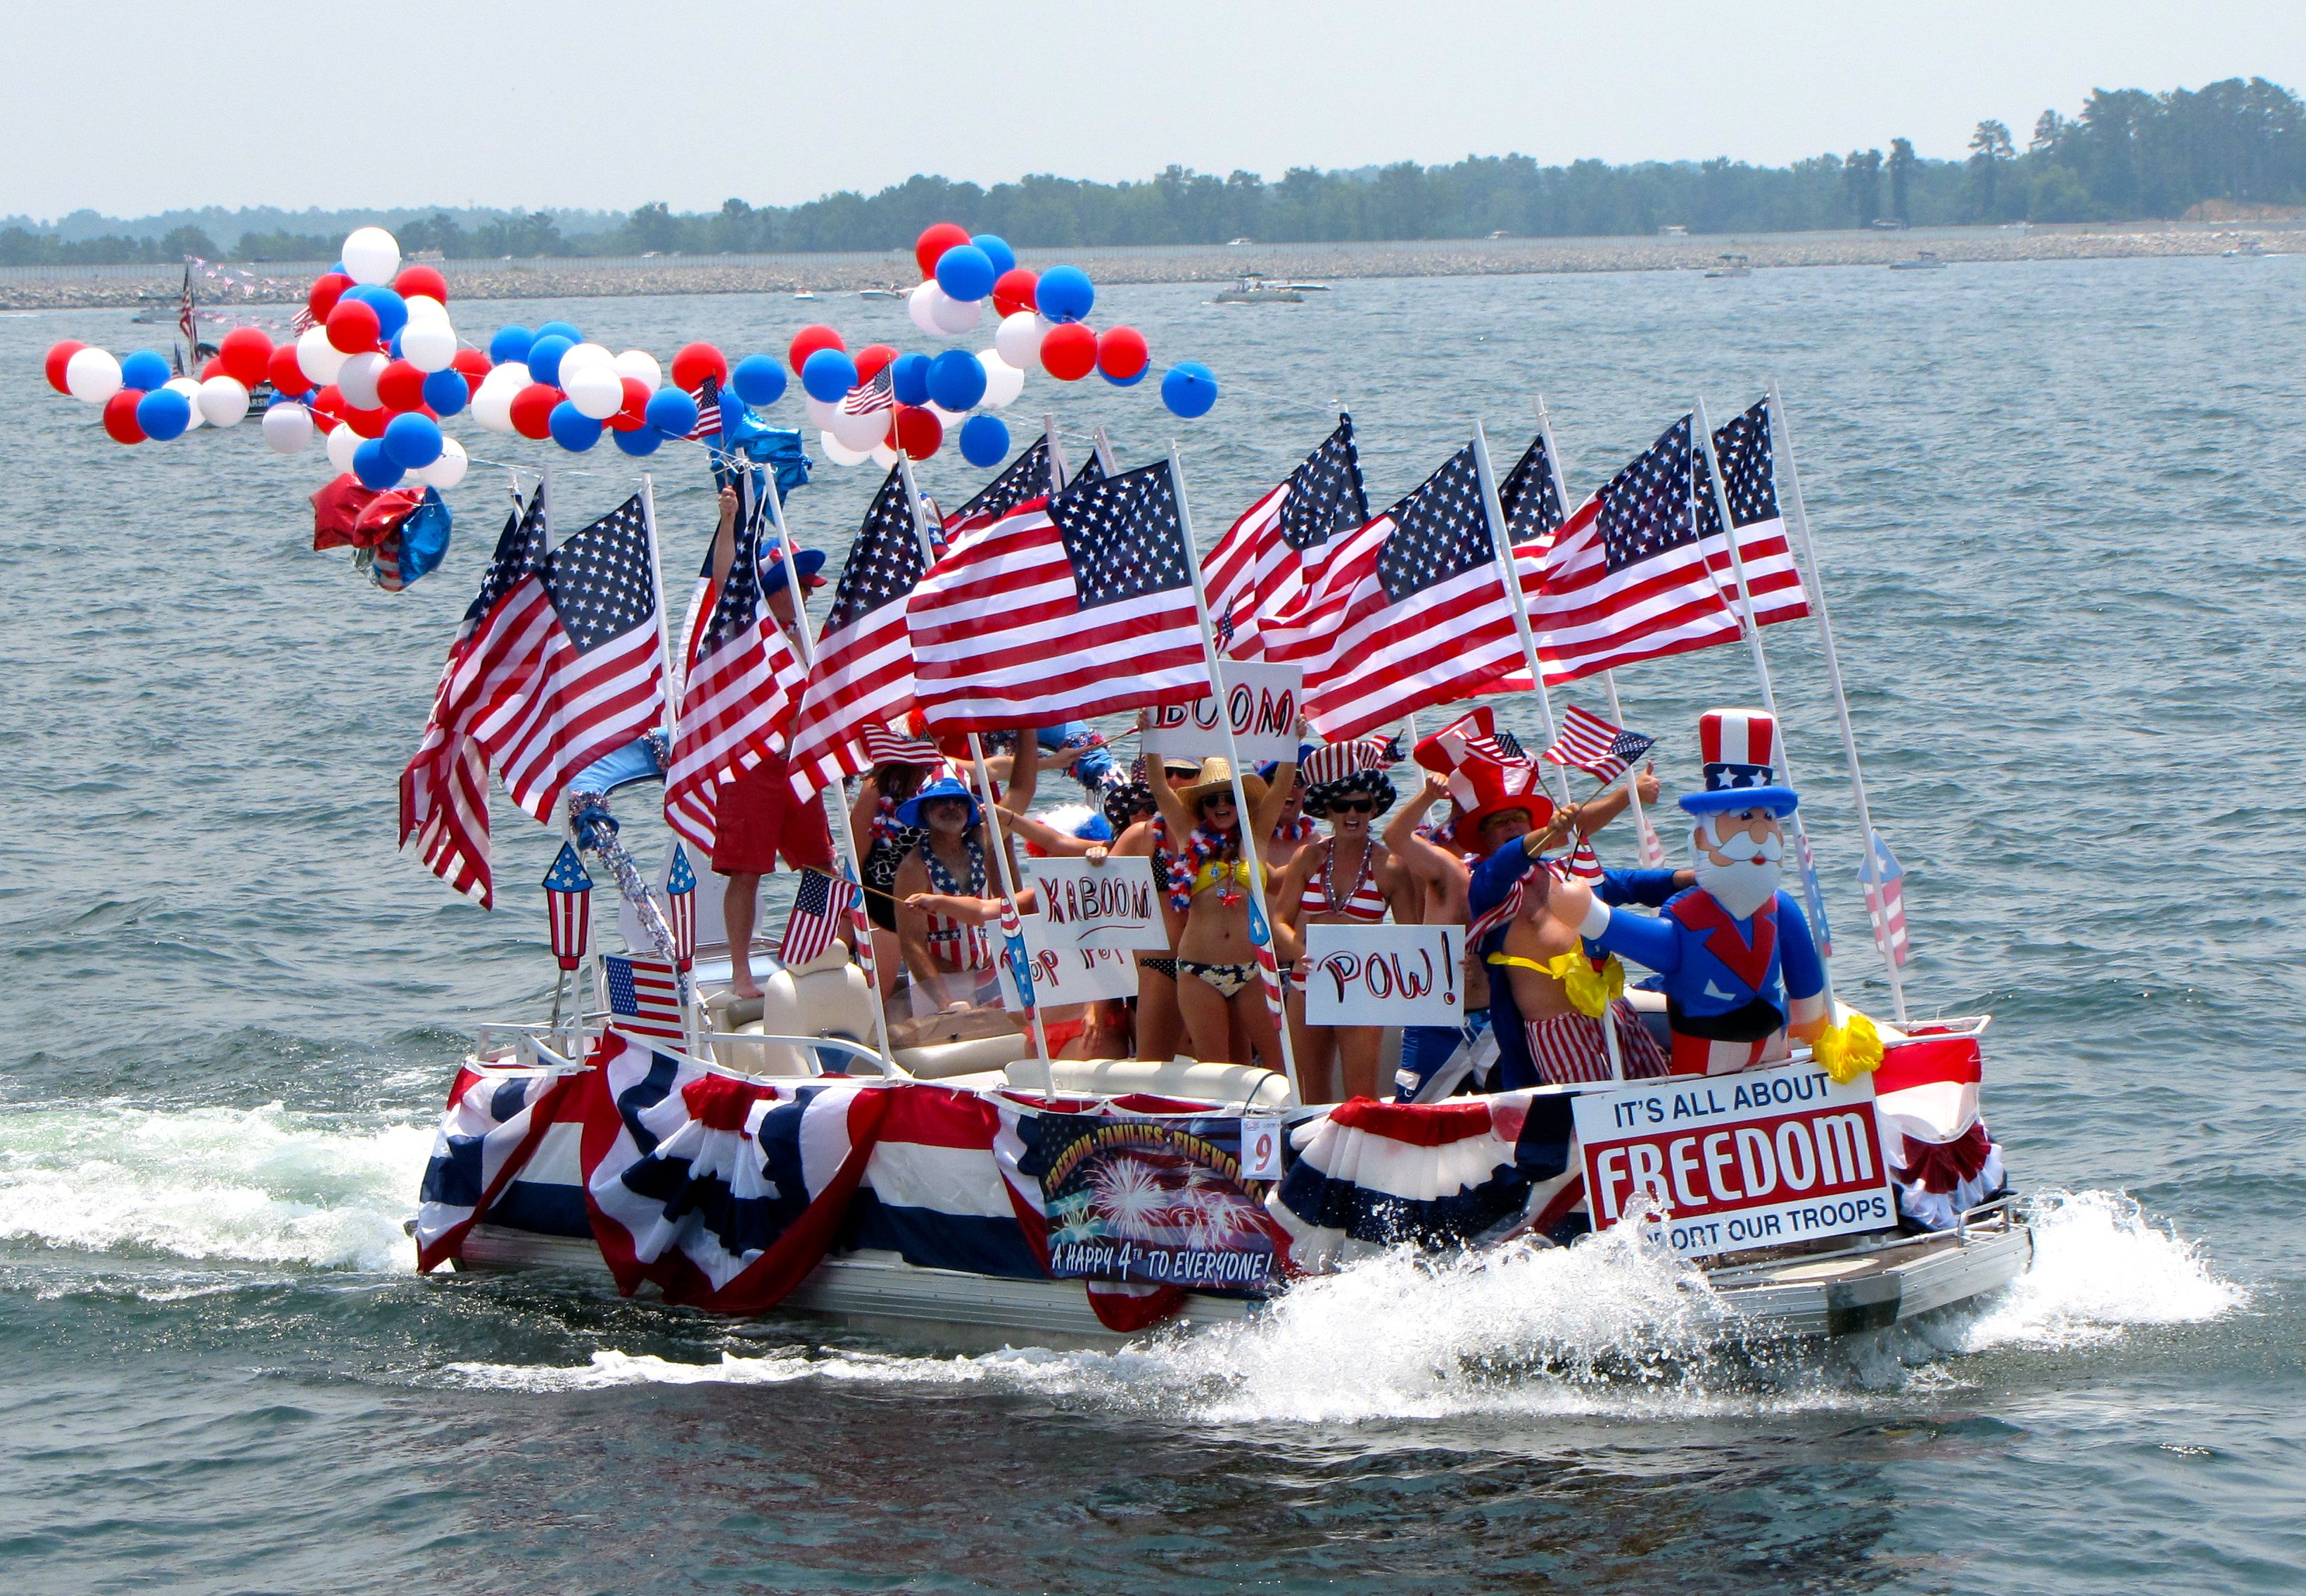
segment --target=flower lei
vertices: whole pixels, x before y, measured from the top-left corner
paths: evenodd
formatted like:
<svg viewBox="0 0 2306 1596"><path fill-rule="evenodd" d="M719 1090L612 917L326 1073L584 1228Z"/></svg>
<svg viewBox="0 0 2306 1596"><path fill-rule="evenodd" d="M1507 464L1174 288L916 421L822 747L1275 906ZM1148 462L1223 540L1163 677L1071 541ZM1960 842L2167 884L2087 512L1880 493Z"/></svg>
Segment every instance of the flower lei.
<svg viewBox="0 0 2306 1596"><path fill-rule="evenodd" d="M1301 815L1294 819L1285 821L1276 827L1272 834L1272 841L1283 843L1299 843L1311 839L1316 835L1317 828L1316 822L1310 817Z"/></svg>
<svg viewBox="0 0 2306 1596"><path fill-rule="evenodd" d="M1230 861L1237 857L1238 835L1220 836L1197 825L1182 849L1172 855L1168 874L1171 906L1180 912L1190 912L1194 883L1203 866L1216 860ZM1229 907L1242 900L1240 885L1229 875L1219 901Z"/></svg>

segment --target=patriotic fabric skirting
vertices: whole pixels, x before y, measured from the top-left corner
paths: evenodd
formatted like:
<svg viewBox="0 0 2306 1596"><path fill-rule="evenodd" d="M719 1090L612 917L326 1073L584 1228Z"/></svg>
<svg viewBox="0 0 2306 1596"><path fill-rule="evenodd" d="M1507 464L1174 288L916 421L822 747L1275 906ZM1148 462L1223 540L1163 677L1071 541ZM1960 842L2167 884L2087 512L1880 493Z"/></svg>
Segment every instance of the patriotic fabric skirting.
<svg viewBox="0 0 2306 1596"><path fill-rule="evenodd" d="M1523 1021L1531 1057L1548 1082L1554 1084L1601 1082L1614 1079L1603 1027L1599 1018L1572 1013ZM1663 1051L1629 1003L1620 998L1611 1007L1627 1079L1656 1078L1670 1073Z"/></svg>

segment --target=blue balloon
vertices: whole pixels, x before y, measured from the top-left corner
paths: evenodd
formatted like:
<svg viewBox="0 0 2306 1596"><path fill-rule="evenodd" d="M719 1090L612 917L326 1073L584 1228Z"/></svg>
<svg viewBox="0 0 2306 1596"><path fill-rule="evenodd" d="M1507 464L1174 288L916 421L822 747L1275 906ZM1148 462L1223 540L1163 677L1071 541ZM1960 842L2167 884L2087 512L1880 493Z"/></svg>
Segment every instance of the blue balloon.
<svg viewBox="0 0 2306 1596"><path fill-rule="evenodd" d="M969 243L986 255L992 265L996 277L1016 268L1017 260L1013 249L1001 236L989 234L973 235Z"/></svg>
<svg viewBox="0 0 2306 1596"><path fill-rule="evenodd" d="M386 456L403 470L418 470L437 461L443 452L443 440L440 427L431 418L412 412L396 415L387 425L380 440Z"/></svg>
<svg viewBox="0 0 2306 1596"><path fill-rule="evenodd" d="M979 302L989 294L996 274L991 260L985 252L971 243L952 246L938 258L935 269L935 279L947 296L958 302Z"/></svg>
<svg viewBox="0 0 2306 1596"><path fill-rule="evenodd" d="M740 359L731 370L730 382L739 397L749 405L767 405L774 403L785 391L787 381L783 367L772 355L756 354Z"/></svg>
<svg viewBox="0 0 2306 1596"><path fill-rule="evenodd" d="M395 332L387 343L387 353L389 358L395 360L405 358L402 345L401 332Z"/></svg>
<svg viewBox="0 0 2306 1596"><path fill-rule="evenodd" d="M492 364L517 363L525 363L537 335L520 324L508 324L499 329L491 340L488 352Z"/></svg>
<svg viewBox="0 0 2306 1596"><path fill-rule="evenodd" d="M899 405L919 406L929 403L928 374L933 363L927 354L918 352L910 352L899 355L890 365L893 397Z"/></svg>
<svg viewBox="0 0 2306 1596"><path fill-rule="evenodd" d="M405 299L390 288L376 285L357 285L344 291L342 297L363 301L373 308L379 319L380 337L390 341L406 326L408 314Z"/></svg>
<svg viewBox="0 0 2306 1596"><path fill-rule="evenodd" d="M584 336L577 327L564 320L556 320L541 324L536 330L536 337L556 336L565 337L572 346L584 341Z"/></svg>
<svg viewBox="0 0 2306 1596"><path fill-rule="evenodd" d="M969 411L982 400L986 386L985 369L976 355L963 348L942 352L931 361L927 374L927 386L930 400L944 410L955 413Z"/></svg>
<svg viewBox="0 0 2306 1596"><path fill-rule="evenodd" d="M439 415L446 416L458 414L468 405L471 391L463 373L451 367L427 374L423 386L423 402Z"/></svg>
<svg viewBox="0 0 2306 1596"><path fill-rule="evenodd" d="M1010 435L1005 423L993 414L979 414L969 417L960 429L959 442L963 457L973 465L988 468L1001 463L1007 456L1010 446Z"/></svg>
<svg viewBox="0 0 2306 1596"><path fill-rule="evenodd" d="M1125 378L1117 378L1103 371L1102 368L1097 368L1106 381L1115 386L1125 388L1137 385L1141 382L1152 369L1149 360L1145 366L1141 367L1133 374Z"/></svg>
<svg viewBox="0 0 2306 1596"><path fill-rule="evenodd" d="M162 355L151 351L139 351L124 357L120 363L123 388L149 391L160 389L173 377L170 364Z"/></svg>
<svg viewBox="0 0 2306 1596"><path fill-rule="evenodd" d="M653 425L644 425L627 431L614 431L611 434L618 448L627 455L637 457L650 455L656 451L666 435Z"/></svg>
<svg viewBox="0 0 2306 1596"><path fill-rule="evenodd" d="M363 440L354 450L353 473L361 484L372 490L380 491L395 487L404 476L404 468L393 461L386 451L381 439Z"/></svg>
<svg viewBox="0 0 2306 1596"><path fill-rule="evenodd" d="M540 333L532 345L526 361L534 381L549 386L559 386L560 360L575 344L561 335Z"/></svg>
<svg viewBox="0 0 2306 1596"><path fill-rule="evenodd" d="M173 440L185 431L190 424L192 413L190 403L180 391L157 387L137 402L136 422L148 438L156 440Z"/></svg>
<svg viewBox="0 0 2306 1596"><path fill-rule="evenodd" d="M597 443L604 429L602 422L585 415L570 401L564 399L557 404L550 414L549 427L551 437L563 448L572 452L585 452Z"/></svg>
<svg viewBox="0 0 2306 1596"><path fill-rule="evenodd" d="M686 437L696 426L699 413L696 402L688 394L676 388L664 388L653 393L645 406L644 414L647 425L670 436ZM630 434L619 434L620 440Z"/></svg>
<svg viewBox="0 0 2306 1596"><path fill-rule="evenodd" d="M1056 265L1039 274L1036 300L1039 314L1052 322L1074 322L1087 318L1095 302L1095 288L1087 273L1072 265Z"/></svg>
<svg viewBox="0 0 2306 1596"><path fill-rule="evenodd" d="M1206 414L1212 407L1220 391L1213 373L1204 365L1195 362L1181 362L1170 367L1163 378L1161 390L1164 403L1174 414L1190 420Z"/></svg>
<svg viewBox="0 0 2306 1596"><path fill-rule="evenodd" d="M811 353L802 369L802 382L805 391L812 397L825 403L836 402L858 385L858 371L853 358L842 350L823 348Z"/></svg>

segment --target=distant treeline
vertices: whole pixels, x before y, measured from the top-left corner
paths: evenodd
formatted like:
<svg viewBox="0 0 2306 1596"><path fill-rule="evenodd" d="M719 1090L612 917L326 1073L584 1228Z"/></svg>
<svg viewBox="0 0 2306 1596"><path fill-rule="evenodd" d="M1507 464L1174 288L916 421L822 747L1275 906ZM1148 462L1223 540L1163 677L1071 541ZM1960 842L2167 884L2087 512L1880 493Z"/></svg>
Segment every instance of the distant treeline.
<svg viewBox="0 0 2306 1596"><path fill-rule="evenodd" d="M246 212L229 251L217 245L234 218L222 212L178 212L95 233L85 211L46 227L18 218L0 231L0 264L172 260L184 253L252 260L329 260L349 227L375 220L393 227L406 251L436 250L448 258L897 250L909 245L925 226L948 218L1029 247L1398 240L1632 235L1678 224L1695 233L1823 230L1871 226L2088 221L2180 217L2203 202L2306 206L2306 104L2265 79L2230 79L2193 91L2096 90L2075 118L2045 110L2022 150L2001 122L1979 123L1963 160L1921 158L1909 140L1770 168L1728 161L1545 166L1521 155L1336 171L1293 168L1276 183L1242 170L1223 177L1173 166L1151 180L1106 184L1041 175L989 188L920 175L870 196L846 191L790 208L757 208L734 198L713 213L674 213L660 201L625 214L571 211Z"/></svg>

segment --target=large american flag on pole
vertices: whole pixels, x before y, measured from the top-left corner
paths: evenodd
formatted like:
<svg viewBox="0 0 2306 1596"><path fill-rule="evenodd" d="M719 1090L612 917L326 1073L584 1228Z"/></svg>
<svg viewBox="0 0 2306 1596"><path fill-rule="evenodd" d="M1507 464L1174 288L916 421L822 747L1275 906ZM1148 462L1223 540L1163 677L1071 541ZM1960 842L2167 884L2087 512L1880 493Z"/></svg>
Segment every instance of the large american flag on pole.
<svg viewBox="0 0 2306 1596"><path fill-rule="evenodd" d="M862 773L872 763L859 743L865 727L902 720L917 696L912 647L907 626L906 602L928 568L901 469L892 469L850 546L790 728L786 756L793 793L805 800L847 775Z"/></svg>
<svg viewBox="0 0 2306 1596"><path fill-rule="evenodd" d="M1554 764L1584 770L1606 786L1626 773L1634 761L1640 759L1654 745L1654 738L1620 728L1575 704L1565 706L1555 741L1542 751L1542 757Z"/></svg>
<svg viewBox="0 0 2306 1596"><path fill-rule="evenodd" d="M1349 739L1431 705L1467 698L1490 687L1523 656L1512 603L1480 490L1475 446L1469 442L1405 499L1334 546L1295 605L1265 622L1267 657L1305 668L1305 713L1328 740Z"/></svg>
<svg viewBox="0 0 2306 1596"><path fill-rule="evenodd" d="M989 483L955 511L943 518L942 531L948 539L992 524L1029 500L1045 497L1056 486L1052 472L1046 438L1038 438Z"/></svg>
<svg viewBox="0 0 2306 1596"><path fill-rule="evenodd" d="M1718 462L1756 626L1801 619L1809 613L1799 570L1791 551L1775 491L1768 401L1766 397L1712 432L1713 457ZM1741 613L1736 569L1714 494L1711 467L1700 461L1697 517L1701 545L1726 603Z"/></svg>
<svg viewBox="0 0 2306 1596"><path fill-rule="evenodd" d="M474 724L500 693L517 688L534 670L546 623L533 598L534 576L547 553L545 495L542 489L524 506L515 504L478 592L451 644L420 748L404 771L400 785L400 847L415 838L423 864L459 892L491 907L487 753L474 734Z"/></svg>
<svg viewBox="0 0 2306 1596"><path fill-rule="evenodd" d="M1246 661L1262 659L1266 649L1260 620L1284 611L1305 587L1308 570L1318 566L1331 538L1365 525L1370 517L1351 416L1341 415L1337 428L1285 481L1258 499L1220 538L1202 567L1209 608L1221 649L1231 658Z"/></svg>
<svg viewBox="0 0 2306 1596"><path fill-rule="evenodd" d="M1128 472L1085 479L1044 500L1029 501L997 522L957 538L911 595L908 615L919 699L931 725L960 732L1046 724L1132 708L1191 702L1212 692L1175 485L1165 461Z"/></svg>

